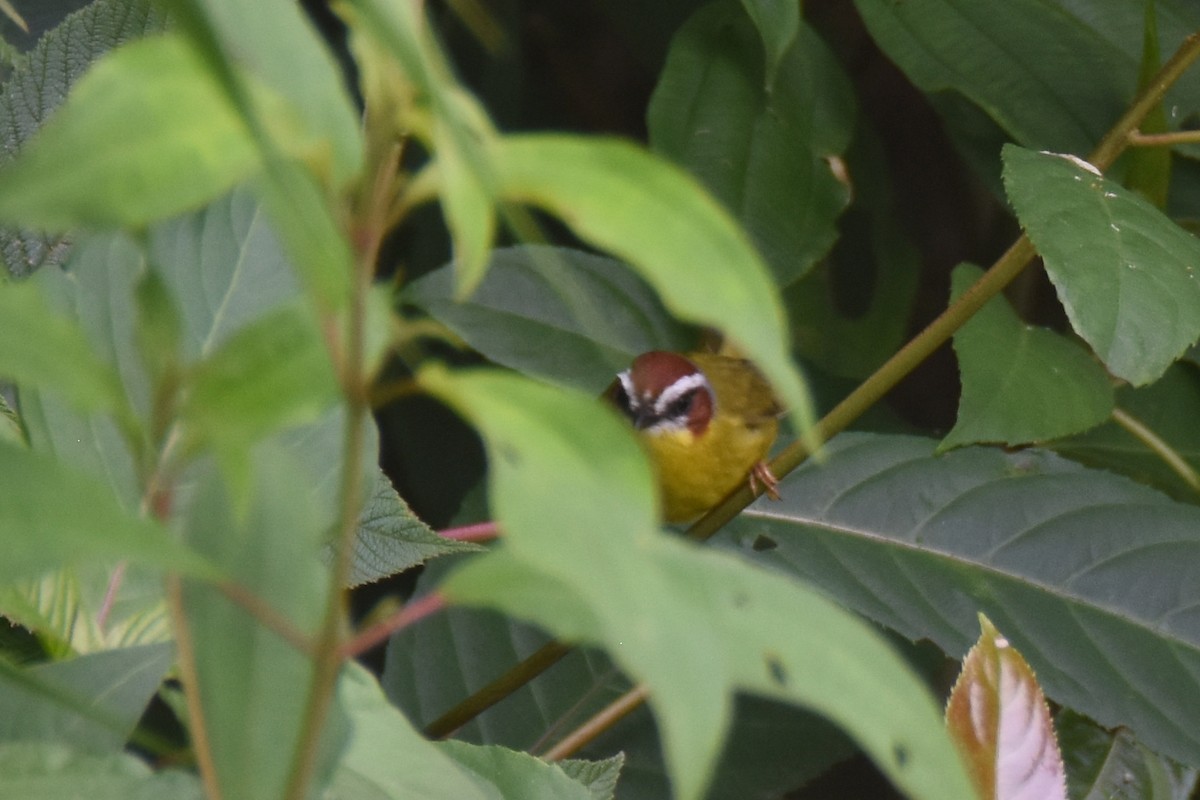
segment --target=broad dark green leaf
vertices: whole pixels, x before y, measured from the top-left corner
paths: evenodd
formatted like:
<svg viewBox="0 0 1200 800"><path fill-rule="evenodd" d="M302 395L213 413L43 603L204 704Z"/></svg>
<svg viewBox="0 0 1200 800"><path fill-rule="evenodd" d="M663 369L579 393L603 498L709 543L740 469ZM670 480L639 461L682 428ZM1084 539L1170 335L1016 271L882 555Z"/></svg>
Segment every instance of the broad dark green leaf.
<svg viewBox="0 0 1200 800"><path fill-rule="evenodd" d="M134 38L162 31L166 19L149 0L98 0L86 5L69 16L57 27L40 38L35 47L18 61L0 89L0 161L6 162L60 105L74 83L100 55ZM45 263L60 263L69 249L64 240L30 231L0 230L0 248L6 264L18 275L27 274ZM40 3L34 8L25 10L37 14L50 4Z"/></svg>
<svg viewBox="0 0 1200 800"><path fill-rule="evenodd" d="M602 643L623 670L648 684L676 796L698 798L707 784L730 718L733 691L743 689L811 708L847 729L897 785L928 798L965 796L971 791L933 702L903 661L860 621L802 585L656 533L645 459L618 420L592 397L559 390L509 374L484 372L452 374L429 367L418 375L423 386L475 422L491 453L490 488L495 518L506 532L505 546L471 560L442 587L450 598L475 605L488 605L548 627L566 638Z"/></svg>
<svg viewBox="0 0 1200 800"><path fill-rule="evenodd" d="M1056 718L1056 727L1067 770L1069 796L1077 800L1109 800L1121 797L1134 797L1146 800L1189 800L1197 784L1197 770L1176 764L1146 748L1127 730L1107 731L1076 712L1065 710Z"/></svg>
<svg viewBox="0 0 1200 800"><path fill-rule="evenodd" d="M785 286L804 274L824 255L837 237L836 220L850 200L849 187L835 176L827 159L843 154L850 141L855 113L852 88L832 53L809 27L794 28L771 79L764 74L761 41L741 7L732 0L705 6L677 33L647 113L651 146L695 174L736 217L767 260L778 284ZM797 3L782 3L776 7L797 11Z"/></svg>
<svg viewBox="0 0 1200 800"><path fill-rule="evenodd" d="M0 216L9 221L45 229L63 230L82 225L139 225L196 207L258 170L258 153L242 122L186 43L168 34L125 45L96 64L74 87L65 104L23 149L17 159L0 170Z"/></svg>
<svg viewBox="0 0 1200 800"><path fill-rule="evenodd" d="M928 93L957 92L973 101L1019 142L1027 146L1083 155L1089 152L1134 96L1142 53L1143 3L1074 3L1063 0L1014 0L1000 4L985 0L856 0L856 5L873 39L916 85ZM1185 0L1160 0L1157 4L1162 51L1172 52L1186 35L1200 26L1200 9ZM1189 108L1200 79L1194 72L1173 90L1166 101Z"/></svg>
<svg viewBox="0 0 1200 800"><path fill-rule="evenodd" d="M789 0L741 0L741 4L746 14L752 19L760 37L762 47L765 52L765 85L769 85L776 74L785 55L795 40L801 29L800 4Z"/></svg>
<svg viewBox="0 0 1200 800"><path fill-rule="evenodd" d="M81 752L96 753L117 752L122 749L174 661L173 647L165 644L112 650L24 668L0 663L0 741L53 741L70 745Z"/></svg>
<svg viewBox="0 0 1200 800"><path fill-rule="evenodd" d="M572 249L541 246L519 246L493 251L484 279L466 300L457 301L451 268L443 267L407 286L402 299L418 305L495 363L597 394L638 354L653 349L682 350L689 344L682 327L671 319L649 287L629 268L615 260Z"/></svg>
<svg viewBox="0 0 1200 800"><path fill-rule="evenodd" d="M913 639L930 639L954 657L963 654L974 639L978 612L986 613L1031 663L1049 699L1088 714L1105 726L1126 725L1150 747L1187 763L1200 763L1200 739L1192 722L1200 712L1195 676L1200 673L1200 631L1195 614L1197 586L1190 571L1200 553L1200 511L1111 473L1089 470L1045 451L965 448L934 456L935 442L919 438L846 434L831 442L826 463L797 471L782 485L783 502L755 506L719 534L718 541L756 560L816 584L845 605Z"/></svg>
<svg viewBox="0 0 1200 800"><path fill-rule="evenodd" d="M1012 445L1041 441L1082 432L1107 420L1113 408L1113 391L1106 372L1083 348L1051 331L1024 324L1002 296L993 298L953 336L962 385L957 424L942 441L941 449L979 442L999 442ZM958 265L952 276L951 301L959 298L984 272L976 266Z"/></svg>
<svg viewBox="0 0 1200 800"><path fill-rule="evenodd" d="M1139 386L1158 378L1200 335L1200 242L1140 197L1066 157L1005 146L1005 189L1025 230L1037 248L1074 329L1085 339L1113 374Z"/></svg>
<svg viewBox="0 0 1200 800"><path fill-rule="evenodd" d="M69 798L85 797L89 800L202 800L204 793L199 781L193 773L175 770L152 772L147 764L133 756L122 753L101 756L81 753L58 743L15 743L0 745L0 797L4 800L62 800Z"/></svg>
<svg viewBox="0 0 1200 800"><path fill-rule="evenodd" d="M231 800L279 796L287 782L310 691L313 660L213 587L193 582L184 585L184 610L193 648L197 685L190 688L199 694L217 778L223 796ZM314 636L324 612L329 579L318 557L318 543L325 532L320 526L321 517L304 474L283 451L263 444L256 451L252 469L252 492L239 508L215 468L201 467L193 495L181 516L186 541L226 570L233 580L271 606L300 634ZM325 730L317 771L319 778L328 777L343 732L335 709L333 724Z"/></svg>
<svg viewBox="0 0 1200 800"><path fill-rule="evenodd" d="M183 545L163 527L147 519L134 516L120 507L106 486L67 465L9 444L0 443L0 484L3 488L3 501L0 505L0 548L6 556L0 560L0 584L33 577L69 564L85 564L95 561L125 561L212 579L220 574L210 561Z"/></svg>
<svg viewBox="0 0 1200 800"><path fill-rule="evenodd" d="M757 363L804 430L812 420L808 395L787 351L786 320L768 270L744 234L695 181L677 169L626 142L555 135L508 136L496 142L491 154L499 189L506 199L538 206L562 218L578 236L628 262L654 287L669 310L683 319L721 329L735 347Z"/></svg>

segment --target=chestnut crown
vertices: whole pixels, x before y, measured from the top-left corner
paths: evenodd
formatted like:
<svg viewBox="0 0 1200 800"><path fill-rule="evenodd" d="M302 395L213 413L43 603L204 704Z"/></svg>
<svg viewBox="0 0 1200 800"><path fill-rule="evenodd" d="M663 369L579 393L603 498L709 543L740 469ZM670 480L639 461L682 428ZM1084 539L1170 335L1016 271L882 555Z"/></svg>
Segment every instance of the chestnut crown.
<svg viewBox="0 0 1200 800"><path fill-rule="evenodd" d="M708 379L695 363L676 353L661 351L650 351L637 357L628 370L620 372L607 394L621 411L628 416L636 429L652 433L657 432L688 430L698 436L706 430L715 412L716 396Z"/></svg>

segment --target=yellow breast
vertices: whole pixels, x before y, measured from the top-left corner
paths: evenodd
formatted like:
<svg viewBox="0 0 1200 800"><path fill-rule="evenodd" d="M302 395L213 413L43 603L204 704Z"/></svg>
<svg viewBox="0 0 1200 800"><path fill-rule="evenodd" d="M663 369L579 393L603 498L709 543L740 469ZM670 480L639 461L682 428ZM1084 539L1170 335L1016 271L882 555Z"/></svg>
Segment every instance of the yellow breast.
<svg viewBox="0 0 1200 800"><path fill-rule="evenodd" d="M774 418L755 420L753 425L719 411L706 430L698 437L687 429L663 431L643 437L656 468L663 496L665 520L674 523L690 521L709 509L745 480L754 465L765 458L777 434L778 424Z"/></svg>

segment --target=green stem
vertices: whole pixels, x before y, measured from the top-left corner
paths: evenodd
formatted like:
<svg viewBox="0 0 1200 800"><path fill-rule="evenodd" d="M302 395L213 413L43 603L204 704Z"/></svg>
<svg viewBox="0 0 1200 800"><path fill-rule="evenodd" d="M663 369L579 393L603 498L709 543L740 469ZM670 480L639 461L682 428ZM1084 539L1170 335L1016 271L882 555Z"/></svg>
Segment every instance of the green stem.
<svg viewBox="0 0 1200 800"><path fill-rule="evenodd" d="M1115 408L1112 413L1112 417L1115 422L1140 441L1157 456L1195 492L1200 493L1200 476L1174 448L1138 419L1119 408Z"/></svg>
<svg viewBox="0 0 1200 800"><path fill-rule="evenodd" d="M303 800L308 796L323 734L336 691L337 680L344 660L343 640L348 618L348 597L345 588L349 581L365 483L363 460L365 453L365 428L370 410L370 393L365 362L365 321L368 294L386 227L384 218L397 174L399 150L395 148L372 161L374 181L362 199L366 202L354 219L362 221L361 238L351 236L359 246L348 316L344 349L330 353L336 362L346 408L338 527L324 617L317 637L311 685L285 795L286 800Z"/></svg>
<svg viewBox="0 0 1200 800"><path fill-rule="evenodd" d="M1129 141L1130 145L1136 147L1167 147L1182 144L1191 144L1200 143L1200 131L1192 130L1152 134L1135 131L1130 134Z"/></svg>

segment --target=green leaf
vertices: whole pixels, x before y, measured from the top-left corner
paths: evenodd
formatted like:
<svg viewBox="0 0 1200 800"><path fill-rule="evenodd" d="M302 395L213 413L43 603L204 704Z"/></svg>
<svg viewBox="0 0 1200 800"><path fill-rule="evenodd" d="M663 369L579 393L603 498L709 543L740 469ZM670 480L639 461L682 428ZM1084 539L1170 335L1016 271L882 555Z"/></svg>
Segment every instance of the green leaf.
<svg viewBox="0 0 1200 800"><path fill-rule="evenodd" d="M205 796L199 781L192 773L174 770L153 773L145 763L125 753L100 756L79 753L58 743L0 744L0 798L7 800L60 800L71 797L86 797L90 800L200 800Z"/></svg>
<svg viewBox="0 0 1200 800"><path fill-rule="evenodd" d="M788 355L785 316L767 269L737 225L688 176L630 144L614 140L595 140L559 135L521 135L499 139L492 154L500 190L507 199L531 204L557 214L583 239L614 254L634 267L657 290L668 310L686 320L714 326L760 367L803 430L809 429L812 417L807 393Z"/></svg>
<svg viewBox="0 0 1200 800"><path fill-rule="evenodd" d="M363 88L370 109L395 115L395 120L380 120L389 135L418 135L430 149L439 169L424 175L433 176L454 246L457 296L469 294L483 277L495 231L495 179L486 149L496 135L483 107L457 84L451 69L432 32L423 6L407 3L391 3L374 0L351 0L351 29L358 35L353 45L364 72ZM396 87L404 80L412 86ZM389 55L400 67L387 62ZM417 97L404 96L411 90Z"/></svg>
<svg viewBox="0 0 1200 800"><path fill-rule="evenodd" d="M591 800L614 800L616 787L626 758L621 752L614 756L600 761L591 761L580 759L569 759L556 762L559 767L574 780L583 784L589 789Z"/></svg>
<svg viewBox="0 0 1200 800"><path fill-rule="evenodd" d="M1143 3L1072 4L1054 0L1014 0L1002 4L983 0L856 0L855 4L872 38L918 87L931 94L958 92L980 107L1017 141L1027 146L1084 155L1096 144L1133 97L1142 53ZM1160 41L1169 52L1200 24L1196 5L1185 0L1159 0ZM1173 89L1166 100L1190 109L1200 76L1191 73Z"/></svg>
<svg viewBox="0 0 1200 800"><path fill-rule="evenodd" d="M161 31L165 25L165 17L150 0L97 0L68 16L56 27L41 37L34 48L17 61L11 73L0 88L0 159L6 162L61 104L74 83L100 55L132 39ZM60 239L31 231L1 230L0 251L6 264L18 275L26 275L41 265L61 263L70 248Z"/></svg>
<svg viewBox="0 0 1200 800"><path fill-rule="evenodd" d="M809 27L794 28L786 48L779 53L773 78L764 77L761 45L747 17L733 0L703 6L676 35L647 114L651 146L697 176L734 215L766 258L779 285L786 285L803 275L826 253L838 235L836 220L850 200L849 187L835 176L827 159L846 151L854 125L853 90L832 53ZM776 4L796 13L797 3Z"/></svg>
<svg viewBox="0 0 1200 800"><path fill-rule="evenodd" d="M239 329L196 366L190 377L190 391L181 414L183 421L209 440L241 450L258 438L280 427L314 421L338 399L338 387L326 348L308 307L293 303L262 316Z"/></svg>
<svg viewBox="0 0 1200 800"><path fill-rule="evenodd" d="M153 569L120 565L87 563L59 570L34 580L22 581L0 592L0 612L10 620L36 633L44 651L56 658L166 642L173 637L166 604L162 575Z"/></svg>
<svg viewBox="0 0 1200 800"><path fill-rule="evenodd" d="M1059 741L1064 753L1070 797L1079 800L1106 800L1123 795L1151 800L1189 800L1197 784L1197 769L1179 765L1149 750L1126 729L1107 731L1081 715L1064 709L1056 720Z"/></svg>
<svg viewBox="0 0 1200 800"><path fill-rule="evenodd" d="M486 609L452 607L390 638L381 682L390 698L417 725L424 726L540 648L547 640L545 633ZM811 713L753 696L739 695L726 745L706 800L741 800L776 797L807 782L854 753L854 746L834 726ZM458 731L456 737L467 741L525 748L576 727L630 687L601 652L579 646L548 670ZM668 796L669 784L652 716L643 707L581 754L599 759L619 749L627 762L620 781L621 798L655 800ZM418 592L439 584L460 559L445 559L429 566L418 580Z"/></svg>
<svg viewBox="0 0 1200 800"><path fill-rule="evenodd" d="M119 506L108 489L90 477L43 456L6 444L0 444L0 483L4 492L4 502L0 504L0 548L6 555L0 562L0 585L35 576L67 564L79 564L95 560L132 562L210 579L220 576L216 568L206 559L179 543L162 527L146 519L132 516Z"/></svg>
<svg viewBox="0 0 1200 800"><path fill-rule="evenodd" d="M766 79L764 85L768 86L773 82L784 56L795 40L801 28L800 5L789 0L741 0L741 4L746 13L753 21L761 38L761 44L766 53L765 72Z"/></svg>
<svg viewBox="0 0 1200 800"><path fill-rule="evenodd" d="M376 581L425 563L433 558L453 553L472 552L481 549L476 545L445 538L437 534L416 516L396 491L387 476L375 465L367 479L374 482L374 490L361 510L349 586L356 586Z"/></svg>
<svg viewBox="0 0 1200 800"><path fill-rule="evenodd" d="M99 61L74 87L65 104L22 151L17 160L0 170L0 217L32 227L62 230L82 225L137 226L202 204L257 169L258 155L240 119L210 79L204 67L188 45L174 36L164 35L128 44Z"/></svg>
<svg viewBox="0 0 1200 800"><path fill-rule="evenodd" d="M953 336L962 384L957 423L940 444L941 449L979 442L1001 442L1012 446L1080 433L1107 420L1113 408L1113 390L1103 369L1080 346L1048 330L1024 324L1002 296L993 298ZM960 297L984 272L976 266L963 264L956 267L952 277L951 301Z"/></svg>
<svg viewBox="0 0 1200 800"><path fill-rule="evenodd" d="M28 386L59 394L82 411L123 411L125 399L117 377L112 368L98 357L84 333L75 322L50 310L36 282L27 282L0 284L0 315L6 323L0 327L0 376Z"/></svg>
<svg viewBox="0 0 1200 800"><path fill-rule="evenodd" d="M936 706L904 664L875 633L819 595L798 584L655 533L645 459L616 418L589 396L569 393L506 374L480 372L452 375L429 367L419 374L420 383L478 425L491 453L490 487L496 520L506 532L505 546L472 560L442 587L451 600L495 607L546 626L565 638L604 643L623 669L648 685L677 796L697 798L709 780L719 744L727 730L734 689L743 689L811 707L848 730L900 787L929 798L968 796L970 786L943 731ZM804 629L781 634L797 616L805 619ZM818 649L829 658L810 658Z"/></svg>
<svg viewBox="0 0 1200 800"><path fill-rule="evenodd" d="M1200 243L1140 197L1067 158L1006 145L1004 151L1006 191L1024 228L1037 248L1074 329L1085 339L1113 374L1137 386L1152 382L1200 336Z"/></svg>
<svg viewBox="0 0 1200 800"><path fill-rule="evenodd" d="M94 753L117 752L122 749L174 661L173 646L164 644L120 649L24 668L16 667L0 662L0 742L29 741L53 741L71 745L80 751Z"/></svg>
<svg viewBox="0 0 1200 800"><path fill-rule="evenodd" d="M300 130L296 140L276 142L286 152L299 139L313 142L304 157L310 170L325 179L326 186L341 187L358 173L362 165L362 147L358 116L335 58L313 26L304 9L287 0L263 0L249 4L233 0L170 0L165 7L175 10L178 26L201 52L214 76L252 126L270 127L275 109L264 107L253 98L239 97L236 91L231 92L227 70L242 70L286 101L288 116L297 119ZM255 105L248 110L242 101Z"/></svg>
<svg viewBox="0 0 1200 800"><path fill-rule="evenodd" d="M818 468L803 467L783 482L783 502L750 509L720 533L718 541L761 563L811 582L843 604L913 639L930 639L953 657L963 654L975 638L978 611L986 613L1031 663L1048 697L1110 726L1126 725L1150 747L1186 763L1200 763L1200 741L1191 722L1200 712L1194 677L1200 670L1200 637L1190 615L1198 590L1188 570L1200 552L1200 511L1111 473L1089 470L1045 451L963 448L935 457L933 441L910 437L844 434L830 443L828 460Z"/></svg>
<svg viewBox="0 0 1200 800"><path fill-rule="evenodd" d="M636 355L653 349L682 350L689 344L683 328L672 320L648 285L619 261L573 249L531 245L494 250L483 280L467 300L457 301L451 267L445 266L409 284L401 299L419 306L494 362L562 384L598 394Z"/></svg>
<svg viewBox="0 0 1200 800"><path fill-rule="evenodd" d="M532 756L497 746L477 746L451 741L440 743L439 748L465 769L481 777L496 787L501 797L510 800L591 800L592 794L583 784L574 780L558 765L543 762Z"/></svg>
<svg viewBox="0 0 1200 800"><path fill-rule="evenodd" d="M419 797L431 800L496 800L499 795L477 778L461 768L448 756L418 734L401 713L387 703L373 677L358 665L351 665L344 673L339 685L341 703L353 724L353 731L329 790L329 796L335 800L399 800L404 797Z"/></svg>
<svg viewBox="0 0 1200 800"><path fill-rule="evenodd" d="M312 682L312 659L212 586L185 583L183 606L195 653L196 687L203 709L216 774L223 796L232 800L278 796L287 782ZM256 448L252 464L252 490L245 505L237 510L216 469L200 467L193 496L182 515L185 539L200 552L223 567L235 582L267 603L301 635L314 636L322 619L328 587L326 571L318 559L318 542L325 532L305 475L284 452L265 443ZM335 710L334 721L325 731L317 773L326 777L343 732Z"/></svg>
<svg viewBox="0 0 1200 800"><path fill-rule="evenodd" d="M417 797L430 800L533 800L537 798L570 798L588 800L593 796L583 784L571 779L560 766L546 763L528 755L498 747L480 747L457 742L431 743L420 736L400 712L389 705L373 676L360 667L351 666L343 678L338 689L355 728L330 792L331 798L373 798L396 800Z"/></svg>

